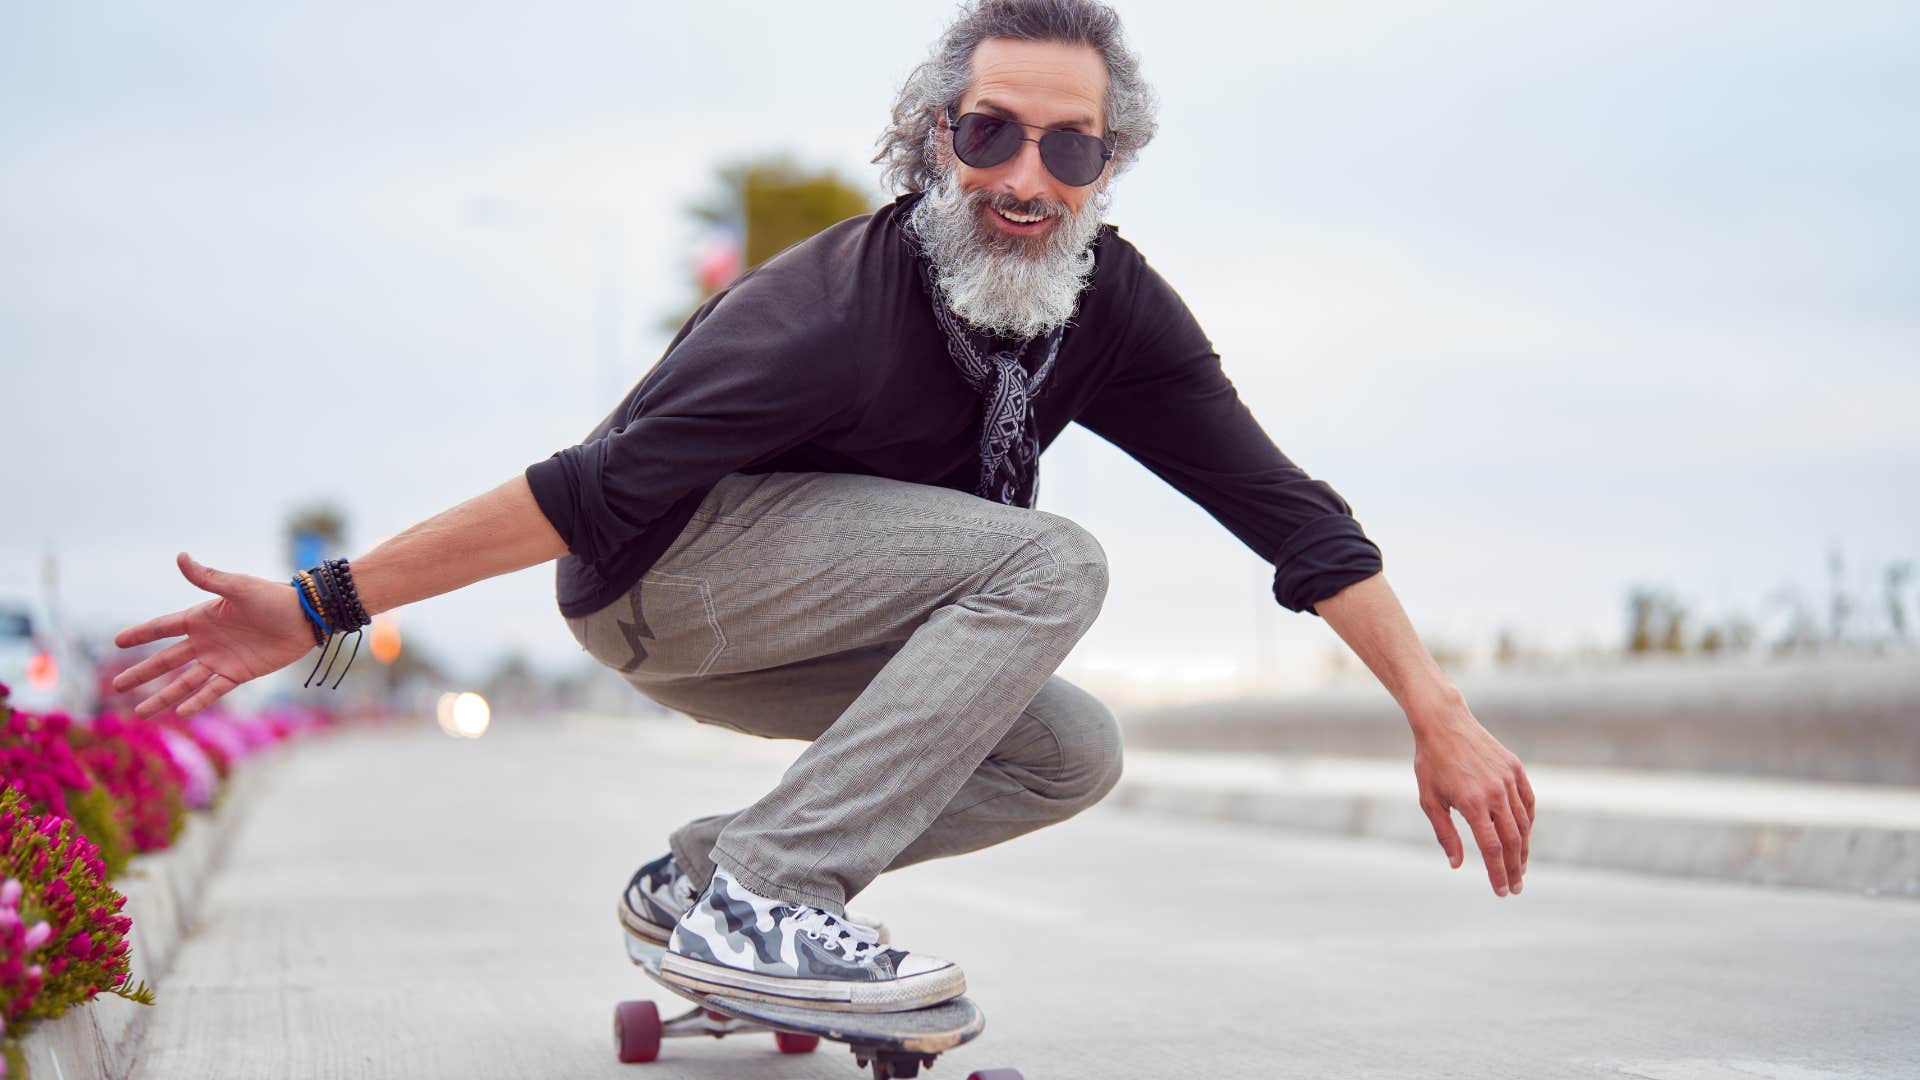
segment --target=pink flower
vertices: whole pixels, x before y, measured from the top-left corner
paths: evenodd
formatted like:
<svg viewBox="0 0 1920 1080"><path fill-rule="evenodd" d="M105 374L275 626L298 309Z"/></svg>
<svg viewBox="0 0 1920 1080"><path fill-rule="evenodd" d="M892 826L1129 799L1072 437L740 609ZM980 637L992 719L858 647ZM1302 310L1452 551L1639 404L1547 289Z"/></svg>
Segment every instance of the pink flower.
<svg viewBox="0 0 1920 1080"><path fill-rule="evenodd" d="M52 931L50 925L44 920L37 923L26 932L25 945L28 950L34 950L44 945L51 935Z"/></svg>
<svg viewBox="0 0 1920 1080"><path fill-rule="evenodd" d="M211 761L197 743L187 735L169 728L161 728L160 733L166 752L185 777L184 795L189 806L199 808L211 807L218 780L216 771Z"/></svg>
<svg viewBox="0 0 1920 1080"><path fill-rule="evenodd" d="M8 878L0 888L0 907L12 909L17 908L22 892L22 884L16 879Z"/></svg>

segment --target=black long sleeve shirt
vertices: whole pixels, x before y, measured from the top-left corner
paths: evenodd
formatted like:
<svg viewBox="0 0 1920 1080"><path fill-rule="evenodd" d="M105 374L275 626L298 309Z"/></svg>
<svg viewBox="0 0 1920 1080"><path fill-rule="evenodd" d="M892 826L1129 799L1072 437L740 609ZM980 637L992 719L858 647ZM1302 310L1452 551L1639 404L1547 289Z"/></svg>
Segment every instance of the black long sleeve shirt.
<svg viewBox="0 0 1920 1080"><path fill-rule="evenodd" d="M558 607L568 617L591 614L623 595L667 550L713 485L726 474L807 471L867 474L973 492L979 473L981 401L954 367L900 223L918 195L908 194L871 215L846 220L772 258L704 303L681 328L660 361L586 439L525 470L537 503L570 549L557 568ZM1276 570L1274 592L1279 604L1298 612L1381 569L1380 554L1333 488L1310 477L1284 457L1240 400L1209 341L1179 296L1112 225L1104 225L1096 241L1096 268L1045 388L1032 403L1043 449L1074 421L1107 439L1200 505Z"/></svg>

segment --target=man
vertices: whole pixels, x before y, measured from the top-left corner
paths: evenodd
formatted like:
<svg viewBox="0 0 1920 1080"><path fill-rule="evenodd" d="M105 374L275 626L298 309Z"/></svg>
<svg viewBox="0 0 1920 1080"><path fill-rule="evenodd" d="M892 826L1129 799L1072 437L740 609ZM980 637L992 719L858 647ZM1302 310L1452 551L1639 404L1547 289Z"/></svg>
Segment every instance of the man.
<svg viewBox="0 0 1920 1080"><path fill-rule="evenodd" d="M1069 520L1032 509L1039 452L1073 421L1103 435L1185 493L1276 566L1276 600L1323 617L1384 682L1413 725L1420 801L1454 867L1463 855L1448 812L1467 817L1497 895L1520 891L1535 800L1520 762L1484 730L1420 644L1381 572L1379 555L1335 492L1289 463L1241 404L1210 345L1176 293L1103 218L1113 181L1154 134L1153 101L1111 10L1091 0L982 0L964 12L902 89L877 159L906 194L874 214L844 222L770 260L700 307L654 369L588 437L499 487L383 543L352 566L365 611L378 612L557 557L559 605L580 645L652 698L708 723L812 743L770 794L744 810L690 821L628 883L620 921L635 943L663 949L663 973L681 986L851 1010L902 1010L945 1001L965 989L958 965L894 947L843 905L883 870L986 847L1070 816L1101 798L1120 775L1120 740L1111 713L1054 672L1102 607L1107 571L1098 542ZM123 647L184 633L187 637L115 681L128 686L185 665L140 711L199 711L235 685L304 656L313 634L291 586L210 570L181 555L182 572L220 598L121 633Z"/></svg>

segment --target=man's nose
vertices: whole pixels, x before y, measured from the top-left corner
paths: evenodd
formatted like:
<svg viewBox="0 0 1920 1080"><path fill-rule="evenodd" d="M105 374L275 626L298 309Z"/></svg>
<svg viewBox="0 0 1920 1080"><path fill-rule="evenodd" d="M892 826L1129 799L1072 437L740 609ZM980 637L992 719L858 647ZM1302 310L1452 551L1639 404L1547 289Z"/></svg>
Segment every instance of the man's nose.
<svg viewBox="0 0 1920 1080"><path fill-rule="evenodd" d="M1027 138L1023 142L1019 150L1006 165L1007 172L1004 181L1010 193L1023 202L1045 199L1048 195L1048 175L1041 157L1037 139Z"/></svg>

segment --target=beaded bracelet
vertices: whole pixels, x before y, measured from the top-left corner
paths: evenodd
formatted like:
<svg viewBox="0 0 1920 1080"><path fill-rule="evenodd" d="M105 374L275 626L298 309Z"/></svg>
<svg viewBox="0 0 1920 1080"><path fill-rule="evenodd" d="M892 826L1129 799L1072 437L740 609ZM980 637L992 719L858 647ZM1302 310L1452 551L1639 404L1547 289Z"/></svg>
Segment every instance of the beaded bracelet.
<svg viewBox="0 0 1920 1080"><path fill-rule="evenodd" d="M313 568L321 580L321 586L326 592L326 602L334 611L338 625L343 630L356 630L360 627L353 620L353 614L348 609L348 597L344 588L340 588L340 571L330 560Z"/></svg>
<svg viewBox="0 0 1920 1080"><path fill-rule="evenodd" d="M350 573L348 561L344 559L332 560L336 565L338 579L344 588L350 616L355 622L357 627L369 625L372 621L357 595L357 590Z"/></svg>
<svg viewBox="0 0 1920 1080"><path fill-rule="evenodd" d="M326 634L325 643L330 644L334 633L352 633L355 637L354 648L340 678L332 686L337 689L356 658L363 628L371 624L371 620L360 603L352 581L348 560L333 558L297 575L307 585L318 609L317 621ZM323 687L338 656L338 648L333 649L333 661L327 661L327 651L323 643L322 654L304 685L310 685L322 661L326 661L326 671L320 676Z"/></svg>
<svg viewBox="0 0 1920 1080"><path fill-rule="evenodd" d="M324 622L316 612L309 598L307 588L297 575L290 583L295 587L297 596L303 608L304 613L312 624L316 647L323 647L327 639L324 633Z"/></svg>
<svg viewBox="0 0 1920 1080"><path fill-rule="evenodd" d="M320 623L319 627L324 637L332 632L332 626L328 619L328 613L320 593L311 576L306 571L300 571L296 576Z"/></svg>

